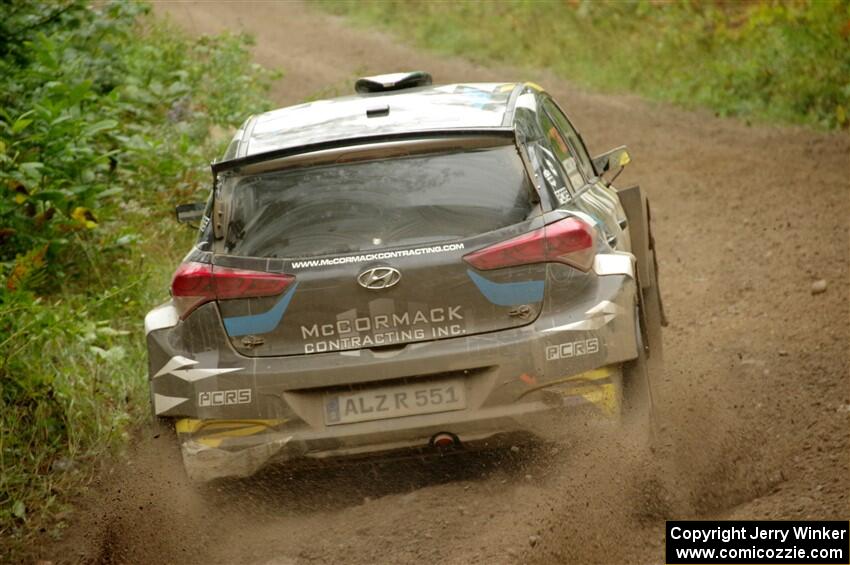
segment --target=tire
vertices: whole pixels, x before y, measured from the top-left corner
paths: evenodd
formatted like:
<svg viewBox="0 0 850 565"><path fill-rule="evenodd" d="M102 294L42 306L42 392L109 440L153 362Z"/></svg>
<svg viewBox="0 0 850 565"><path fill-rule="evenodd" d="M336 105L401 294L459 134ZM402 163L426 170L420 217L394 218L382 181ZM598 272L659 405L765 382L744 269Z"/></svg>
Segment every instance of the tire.
<svg viewBox="0 0 850 565"><path fill-rule="evenodd" d="M169 418L154 416L150 423L150 434L153 439L158 439L162 438L166 440L170 441L176 445L176 434L174 420Z"/></svg>

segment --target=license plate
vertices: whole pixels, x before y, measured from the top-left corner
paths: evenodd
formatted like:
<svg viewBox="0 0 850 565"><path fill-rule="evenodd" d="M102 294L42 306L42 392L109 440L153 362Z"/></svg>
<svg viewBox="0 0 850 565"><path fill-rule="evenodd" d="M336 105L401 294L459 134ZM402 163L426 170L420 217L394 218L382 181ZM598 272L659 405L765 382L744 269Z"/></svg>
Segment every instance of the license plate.
<svg viewBox="0 0 850 565"><path fill-rule="evenodd" d="M450 411L459 410L466 408L465 388L462 380L445 381L376 388L327 396L325 400L325 424L334 425Z"/></svg>

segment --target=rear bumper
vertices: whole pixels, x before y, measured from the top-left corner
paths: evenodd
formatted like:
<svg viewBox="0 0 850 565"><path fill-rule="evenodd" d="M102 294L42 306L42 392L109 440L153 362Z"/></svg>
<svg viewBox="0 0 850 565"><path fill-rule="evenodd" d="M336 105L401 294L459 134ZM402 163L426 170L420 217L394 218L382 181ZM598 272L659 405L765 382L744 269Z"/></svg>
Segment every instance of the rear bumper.
<svg viewBox="0 0 850 565"><path fill-rule="evenodd" d="M534 323L508 330L419 343L389 351L364 350L279 358L246 358L233 351L222 330L217 309L212 304L203 306L184 322L158 327L157 310L147 319L152 398L155 415L175 418L188 474L198 480L250 475L269 462L372 454L425 446L440 431L455 434L465 446L490 445L507 434L521 433L552 440L566 428L552 424L583 406L610 416L619 413L620 364L637 356L635 333L635 283L628 268L598 277L565 309L552 300ZM331 426L325 425L325 399L335 391L407 383L420 379L437 381L450 378L463 380L468 404L464 410ZM191 321L193 328L180 327Z"/></svg>
<svg viewBox="0 0 850 565"><path fill-rule="evenodd" d="M321 461L368 456L386 456L402 453L437 452L430 443L433 437L443 432L454 435L464 449L486 449L510 446L533 438L546 441L556 441L568 434L573 427L580 428L588 413L615 418L619 409L621 390L621 371L617 366L588 372L583 381L551 385L532 393L534 399L470 411L466 410L351 424L314 429L287 430L286 423L247 421L200 421L188 419L178 421L176 426L185 468L191 480L203 482L226 477L248 477L267 465L290 462Z"/></svg>

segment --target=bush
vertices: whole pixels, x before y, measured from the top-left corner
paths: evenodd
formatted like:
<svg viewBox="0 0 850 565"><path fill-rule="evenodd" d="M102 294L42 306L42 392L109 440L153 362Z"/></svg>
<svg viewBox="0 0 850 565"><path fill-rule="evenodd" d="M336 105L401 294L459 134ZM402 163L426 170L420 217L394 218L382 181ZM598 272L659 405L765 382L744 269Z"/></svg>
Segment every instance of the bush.
<svg viewBox="0 0 850 565"><path fill-rule="evenodd" d="M33 3L20 0L0 4L0 335L0 536L22 533L55 510L70 485L81 483L97 455L122 444L130 424L148 415L143 324L144 311L164 298L170 268L188 246L192 236L172 222L174 203L205 198L209 180L206 163L223 149L229 129L253 112L267 109L266 91L273 75L250 62L248 37L228 35L190 40L164 23L152 20L145 5L123 2L89 5L79 0L62 3Z"/></svg>

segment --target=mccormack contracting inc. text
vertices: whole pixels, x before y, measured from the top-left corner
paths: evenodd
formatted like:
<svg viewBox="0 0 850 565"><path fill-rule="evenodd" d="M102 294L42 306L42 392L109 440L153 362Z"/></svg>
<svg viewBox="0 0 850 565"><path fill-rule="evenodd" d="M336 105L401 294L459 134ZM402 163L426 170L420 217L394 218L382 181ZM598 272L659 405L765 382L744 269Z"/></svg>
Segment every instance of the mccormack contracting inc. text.
<svg viewBox="0 0 850 565"><path fill-rule="evenodd" d="M666 564L772 564L776 563L795 564L850 564L850 530L846 521L667 521L666 526Z"/></svg>

